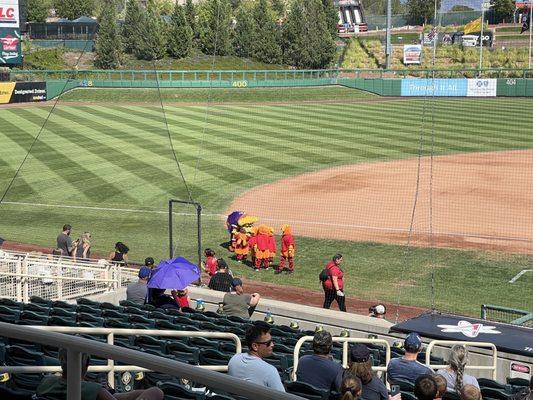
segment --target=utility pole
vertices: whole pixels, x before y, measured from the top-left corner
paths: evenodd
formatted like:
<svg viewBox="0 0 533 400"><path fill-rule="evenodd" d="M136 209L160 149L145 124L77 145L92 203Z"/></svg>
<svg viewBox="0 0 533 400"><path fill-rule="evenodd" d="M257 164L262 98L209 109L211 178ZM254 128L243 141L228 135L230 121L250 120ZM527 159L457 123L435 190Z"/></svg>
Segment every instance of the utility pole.
<svg viewBox="0 0 533 400"><path fill-rule="evenodd" d="M533 1L529 0L528 4L529 22L529 49L528 68L531 69L532 65L532 49L533 29L533 24L532 26L533 18Z"/></svg>
<svg viewBox="0 0 533 400"><path fill-rule="evenodd" d="M392 16L392 0L387 0L387 19L386 42L386 68L387 70L391 68L391 61L392 53L391 38Z"/></svg>
<svg viewBox="0 0 533 400"><path fill-rule="evenodd" d="M433 42L433 59L432 64L434 68L436 57L436 51L438 39L438 36L440 28L440 19L438 23L437 21L438 5L438 0L435 0L434 8L434 19L433 23L435 30L436 28L435 35Z"/></svg>
<svg viewBox="0 0 533 400"><path fill-rule="evenodd" d="M480 43L480 47L479 68L479 76L481 76L482 63L483 57L483 44L484 26L485 6L485 0L481 0L481 5L482 11L481 22Z"/></svg>

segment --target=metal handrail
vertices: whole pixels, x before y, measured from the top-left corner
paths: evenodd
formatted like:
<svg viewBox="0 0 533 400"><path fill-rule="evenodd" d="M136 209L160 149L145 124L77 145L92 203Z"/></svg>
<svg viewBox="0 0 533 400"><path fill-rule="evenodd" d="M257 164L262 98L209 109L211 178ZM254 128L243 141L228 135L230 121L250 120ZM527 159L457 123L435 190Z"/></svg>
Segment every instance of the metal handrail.
<svg viewBox="0 0 533 400"><path fill-rule="evenodd" d="M236 346L236 353L242 352L242 345L239 337L233 333L209 332L199 332L168 330L146 329L97 328L80 327L40 326L30 326L33 328L52 332L65 333L77 333L86 334L107 335L107 344L114 345L114 336L151 336L174 337L199 337L225 339L232 339ZM114 387L114 372L131 371L149 371L146 369L135 366L115 366L113 360L110 359L107 366L91 366L88 371L101 372L108 372L108 382L110 387ZM60 372L61 368L57 366L0 366L0 372L21 373L56 372ZM216 371L227 372L229 366L225 365L216 366L200 365L200 367Z"/></svg>
<svg viewBox="0 0 533 400"><path fill-rule="evenodd" d="M38 330L34 327L22 326L0 322L0 331L3 336L67 349L68 354L67 367L68 371L67 378L67 399L72 400L81 400L81 353L85 353L99 357L131 364L203 384L209 388L252 398L256 400L270 400L274 397L278 400L304 400L302 397L278 391L213 371L130 349L124 348L117 348L111 345L70 335L46 331L43 327ZM139 330L145 333L150 331L144 330ZM190 335L194 332L186 332Z"/></svg>
<svg viewBox="0 0 533 400"><path fill-rule="evenodd" d="M426 365L433 369L446 368L450 365L437 365L431 364L431 352L435 345L454 345L456 344L474 347L488 348L492 349L492 353L493 361L492 366L471 365L467 365L464 369L492 370L492 379L497 380L497 358L498 352L497 348L493 343L485 342L454 341L444 340L432 340L428 345L426 351Z"/></svg>
<svg viewBox="0 0 533 400"><path fill-rule="evenodd" d="M373 366L372 371L386 371L389 362L391 358L390 344L386 340L382 339L356 338L342 337L332 337L333 342L343 342L343 355L342 362L343 368L348 368L348 347L349 343L367 343L384 345L386 349L386 359L385 366ZM294 358L293 365L292 377L295 381L298 364L300 349L305 341L313 341L313 336L304 336L298 340L295 346L293 354Z"/></svg>

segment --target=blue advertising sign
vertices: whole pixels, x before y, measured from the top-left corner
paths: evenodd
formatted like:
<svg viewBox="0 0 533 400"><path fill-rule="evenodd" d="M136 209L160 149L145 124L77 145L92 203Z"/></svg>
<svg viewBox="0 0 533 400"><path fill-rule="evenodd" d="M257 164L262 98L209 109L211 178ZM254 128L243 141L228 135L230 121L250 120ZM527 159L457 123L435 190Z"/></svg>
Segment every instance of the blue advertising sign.
<svg viewBox="0 0 533 400"><path fill-rule="evenodd" d="M402 79L401 86L401 96L425 96L448 97L466 97L467 93L468 83L467 79Z"/></svg>

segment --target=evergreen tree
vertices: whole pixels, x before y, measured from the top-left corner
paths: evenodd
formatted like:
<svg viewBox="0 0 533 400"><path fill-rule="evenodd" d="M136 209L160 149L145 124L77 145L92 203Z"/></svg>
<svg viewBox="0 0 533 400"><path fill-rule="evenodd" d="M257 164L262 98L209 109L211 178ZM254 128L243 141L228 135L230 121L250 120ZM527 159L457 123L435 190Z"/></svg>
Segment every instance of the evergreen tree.
<svg viewBox="0 0 533 400"><path fill-rule="evenodd" d="M28 0L27 5L27 21L30 22L41 22L41 23L45 22L47 17L48 17L51 6L51 1L47 0Z"/></svg>
<svg viewBox="0 0 533 400"><path fill-rule="evenodd" d="M116 69L120 66L122 58L122 46L119 27L118 28L116 7L113 2L108 2L102 11L99 21L99 29L96 40L95 47L95 67L103 69Z"/></svg>
<svg viewBox="0 0 533 400"><path fill-rule="evenodd" d="M140 27L140 35L138 43L134 49L134 53L137 58L150 61L163 58L166 52L166 37L165 27L158 12L157 3L153 0L148 0L146 13L142 14L143 15Z"/></svg>
<svg viewBox="0 0 533 400"><path fill-rule="evenodd" d="M57 16L61 18L66 18L70 20L76 19L82 16L93 16L94 10L94 0L54 0L54 6Z"/></svg>
<svg viewBox="0 0 533 400"><path fill-rule="evenodd" d="M330 30L327 25L326 17L321 0L294 0L291 6L291 10L284 31L284 38L285 58L288 63L299 68L315 69L328 68L335 56L335 42Z"/></svg>
<svg viewBox="0 0 533 400"><path fill-rule="evenodd" d="M512 17L515 7L513 0L491 0L491 7L494 11L498 23L501 22L512 21Z"/></svg>
<svg viewBox="0 0 533 400"><path fill-rule="evenodd" d="M143 11L140 6L139 0L127 0L125 19L122 29L122 34L125 52L130 54L134 53L137 46L140 40L140 30L143 24Z"/></svg>
<svg viewBox="0 0 533 400"><path fill-rule="evenodd" d="M282 19L285 17L286 11L286 4L285 0L271 0L271 5L272 9L275 13L276 19Z"/></svg>
<svg viewBox="0 0 533 400"><path fill-rule="evenodd" d="M199 41L200 49L206 54L226 55L230 54L232 50L231 43L231 26L232 22L231 15L231 7L228 0L210 0L201 4L199 12L198 30L199 34Z"/></svg>
<svg viewBox="0 0 533 400"><path fill-rule="evenodd" d="M253 16L254 22L253 38L252 57L257 60L262 62L275 64L282 62L282 50L280 45L279 32L274 17L267 0L258 0L254 8Z"/></svg>
<svg viewBox="0 0 533 400"><path fill-rule="evenodd" d="M168 38L168 53L172 56L178 58L183 58L188 56L192 53L193 35L192 30L187 21L183 8L177 1L174 7L174 11L172 15L171 20Z"/></svg>
<svg viewBox="0 0 533 400"><path fill-rule="evenodd" d="M322 0L327 25L333 37L336 38L338 33L337 27L339 20L339 13L332 0Z"/></svg>
<svg viewBox="0 0 533 400"><path fill-rule="evenodd" d="M435 9L435 5L433 1L423 0L407 0L406 4L409 21L414 24L427 24L429 20L434 17ZM440 9L441 0L438 0L437 4L437 8Z"/></svg>
<svg viewBox="0 0 533 400"><path fill-rule="evenodd" d="M187 21L193 32L193 36L196 40L198 37L197 27L196 14L196 9L194 4L192 0L186 0L185 7L185 14Z"/></svg>
<svg viewBox="0 0 533 400"><path fill-rule="evenodd" d="M254 31L255 27L252 12L249 7L243 5L237 10L236 23L233 39L233 45L235 54L240 57L248 58L252 56Z"/></svg>

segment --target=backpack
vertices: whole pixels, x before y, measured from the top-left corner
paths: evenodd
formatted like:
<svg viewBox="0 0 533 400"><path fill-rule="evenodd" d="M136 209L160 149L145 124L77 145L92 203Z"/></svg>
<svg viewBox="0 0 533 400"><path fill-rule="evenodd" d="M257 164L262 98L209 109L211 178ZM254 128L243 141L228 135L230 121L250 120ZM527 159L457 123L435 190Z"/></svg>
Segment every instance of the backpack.
<svg viewBox="0 0 533 400"><path fill-rule="evenodd" d="M323 282L327 281L330 277L330 272L328 268L324 268L320 273L319 275L319 279L322 283Z"/></svg>

